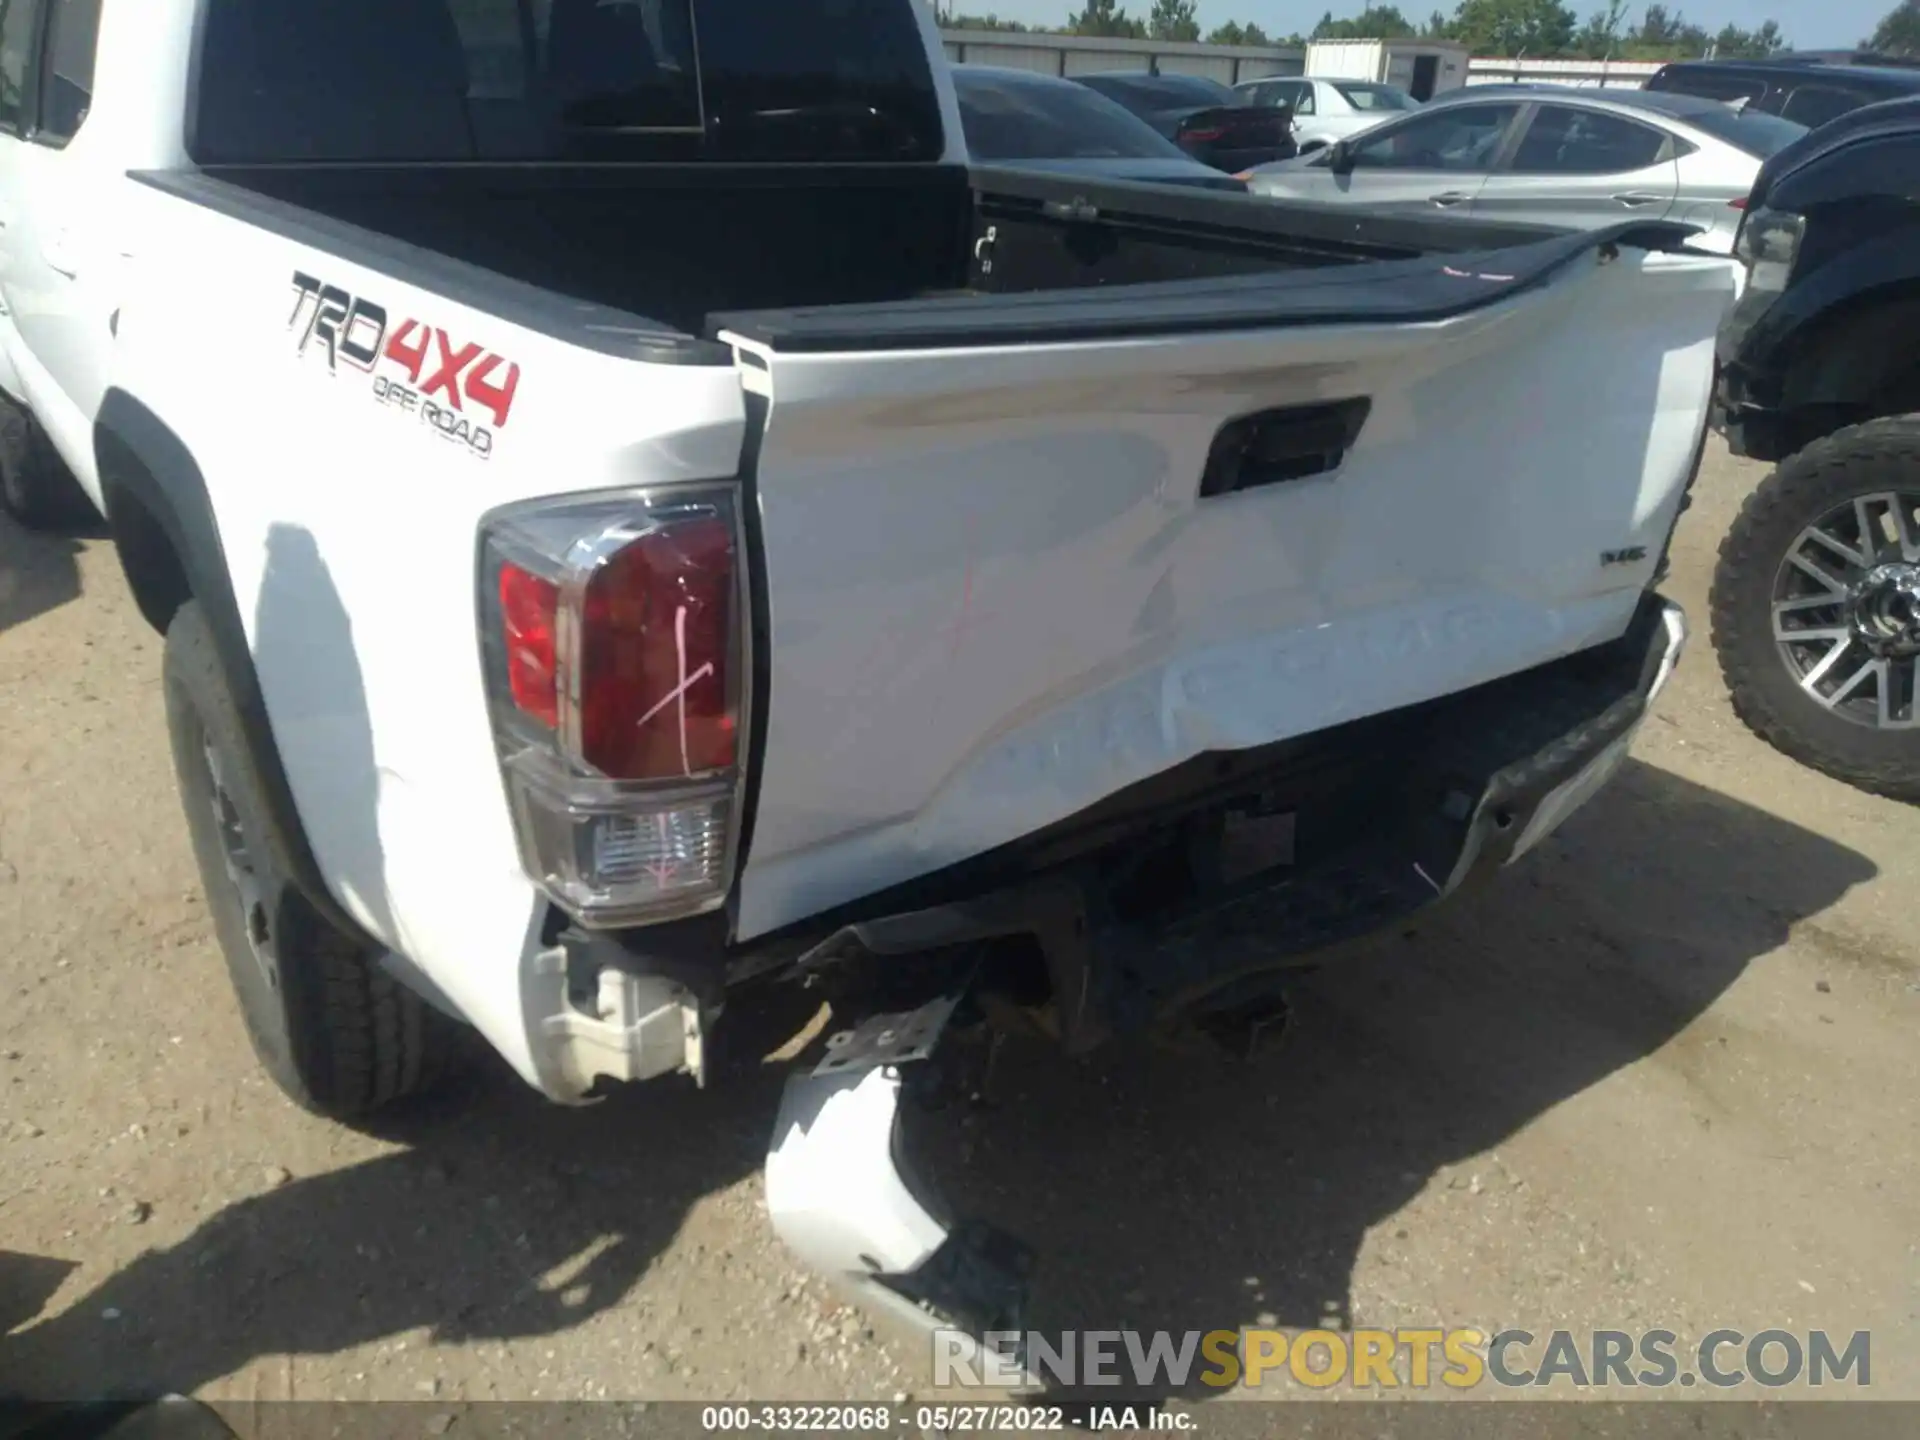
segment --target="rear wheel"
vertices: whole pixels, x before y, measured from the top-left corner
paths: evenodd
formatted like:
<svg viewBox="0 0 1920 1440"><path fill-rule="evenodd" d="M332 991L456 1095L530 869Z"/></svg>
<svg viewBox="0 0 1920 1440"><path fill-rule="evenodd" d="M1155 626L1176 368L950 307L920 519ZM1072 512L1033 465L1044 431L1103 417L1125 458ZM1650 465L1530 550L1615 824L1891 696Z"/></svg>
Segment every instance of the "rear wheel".
<svg viewBox="0 0 1920 1440"><path fill-rule="evenodd" d="M0 395L0 506L22 526L32 530L56 530L73 526L92 518L92 504L33 418L18 404Z"/></svg>
<svg viewBox="0 0 1920 1440"><path fill-rule="evenodd" d="M1785 754L1850 784L1895 798L1920 801L1920 416L1904 416L1843 429L1788 458L1753 492L1722 544L1712 595L1713 642L1736 710L1747 725Z"/></svg>
<svg viewBox="0 0 1920 1440"><path fill-rule="evenodd" d="M189 602L175 615L167 631L164 660L165 698L175 765L192 843L229 975L256 1055L280 1088L305 1109L339 1119L359 1117L423 1088L439 1074L458 1027L383 970L380 949L364 936L346 932L326 919L290 879L291 867L280 845L212 636L198 603Z"/></svg>

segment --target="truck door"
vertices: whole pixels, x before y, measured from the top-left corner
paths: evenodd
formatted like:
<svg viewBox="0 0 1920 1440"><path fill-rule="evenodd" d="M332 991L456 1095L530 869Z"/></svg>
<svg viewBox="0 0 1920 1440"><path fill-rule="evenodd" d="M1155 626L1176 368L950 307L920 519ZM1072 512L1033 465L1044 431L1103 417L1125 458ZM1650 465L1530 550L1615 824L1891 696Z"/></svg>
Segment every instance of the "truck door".
<svg viewBox="0 0 1920 1440"><path fill-rule="evenodd" d="M112 193L114 175L82 135L90 107L102 0L49 0L42 48L30 92L36 121L15 152L21 211L8 228L9 265L4 292L18 334L16 364L36 418L85 489L98 494L91 426L105 392L113 277L119 258L112 231L98 205Z"/></svg>
<svg viewBox="0 0 1920 1440"><path fill-rule="evenodd" d="M0 383L17 401L25 399L13 359L19 347L10 301L23 209L21 195L28 144L26 137L32 125L31 84L41 0L13 0L0 14Z"/></svg>

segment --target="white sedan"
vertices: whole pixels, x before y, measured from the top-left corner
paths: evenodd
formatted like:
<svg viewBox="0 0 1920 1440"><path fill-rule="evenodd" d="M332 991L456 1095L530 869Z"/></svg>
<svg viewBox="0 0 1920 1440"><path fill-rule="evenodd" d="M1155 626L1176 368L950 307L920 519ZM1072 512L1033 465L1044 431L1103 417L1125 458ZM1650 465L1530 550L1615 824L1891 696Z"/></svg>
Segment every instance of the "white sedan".
<svg viewBox="0 0 1920 1440"><path fill-rule="evenodd" d="M1311 77L1292 77L1245 81L1233 88L1250 104L1288 107L1294 112L1293 136L1302 154L1322 148L1419 107L1420 102L1400 88L1381 83Z"/></svg>
<svg viewBox="0 0 1920 1440"><path fill-rule="evenodd" d="M1453 91L1362 135L1290 161L1258 167L1241 175L1255 195L1408 214L1446 213L1566 228L1603 228L1627 220L1668 221L1698 227L1694 247L1729 254L1756 174L1766 158L1807 132L1805 127L1775 116L1733 109L1720 102L1665 92L1492 85Z"/></svg>

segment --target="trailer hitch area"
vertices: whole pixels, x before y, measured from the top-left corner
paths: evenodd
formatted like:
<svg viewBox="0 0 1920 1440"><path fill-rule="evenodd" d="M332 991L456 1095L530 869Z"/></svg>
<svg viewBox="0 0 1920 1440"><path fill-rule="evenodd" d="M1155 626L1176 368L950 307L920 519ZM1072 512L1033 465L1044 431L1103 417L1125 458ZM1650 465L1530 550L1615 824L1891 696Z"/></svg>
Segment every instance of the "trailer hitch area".
<svg viewBox="0 0 1920 1440"><path fill-rule="evenodd" d="M1024 1335L1024 1309L1035 1256L1022 1242L981 1222L955 1220L906 1161L900 1146L900 1109L906 1086L902 1068L931 1057L961 997L951 994L912 1011L873 1016L829 1039L823 1060L788 1079L766 1163L766 1195L773 1228L790 1250L860 1305L932 1338L936 1331L952 1357L977 1366L986 1358L987 1336ZM1003 1375L1010 1362L1024 1375L1024 1356L1008 1356L1003 1339L995 1347L992 1362Z"/></svg>

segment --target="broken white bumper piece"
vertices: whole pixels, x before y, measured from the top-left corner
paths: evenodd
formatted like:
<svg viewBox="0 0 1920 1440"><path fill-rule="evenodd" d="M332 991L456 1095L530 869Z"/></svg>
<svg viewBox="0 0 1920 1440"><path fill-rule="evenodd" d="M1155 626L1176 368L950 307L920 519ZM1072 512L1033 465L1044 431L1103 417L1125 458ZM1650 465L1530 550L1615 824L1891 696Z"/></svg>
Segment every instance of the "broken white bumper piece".
<svg viewBox="0 0 1920 1440"><path fill-rule="evenodd" d="M788 1080L765 1170L767 1199L774 1230L795 1255L865 1307L922 1331L954 1330L976 1340L990 1332L1019 1332L1033 1256L1021 1243L981 1223L952 1221L902 1159L898 1139L904 1063L882 1063L878 1057L889 1050L918 1059L929 1053L954 1003L945 999L919 1012L868 1021L851 1039L833 1046L819 1068ZM900 1051L895 1039L917 1024L919 1043Z"/></svg>

